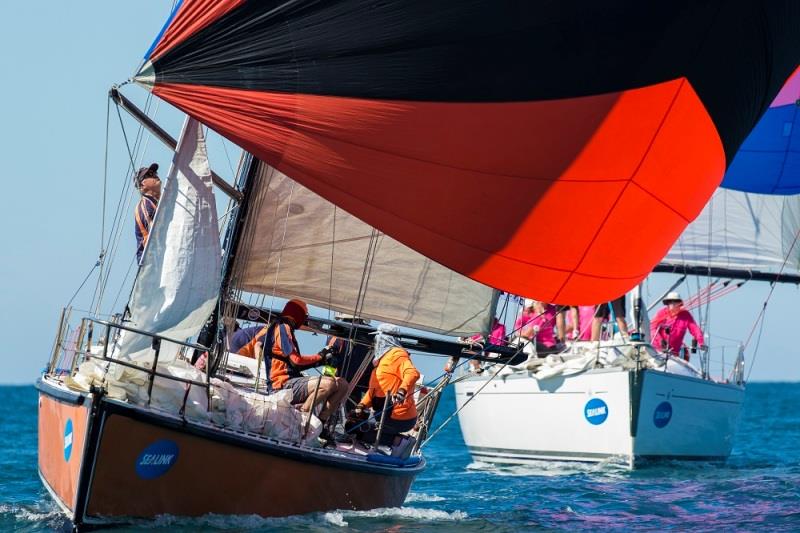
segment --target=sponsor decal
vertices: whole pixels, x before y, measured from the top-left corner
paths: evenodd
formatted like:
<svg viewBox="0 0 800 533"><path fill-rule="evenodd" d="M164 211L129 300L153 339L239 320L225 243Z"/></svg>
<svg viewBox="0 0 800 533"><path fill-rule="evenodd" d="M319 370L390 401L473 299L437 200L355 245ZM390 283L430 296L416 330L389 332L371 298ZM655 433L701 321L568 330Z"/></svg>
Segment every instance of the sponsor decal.
<svg viewBox="0 0 800 533"><path fill-rule="evenodd" d="M584 414L586 419L590 424L599 425L603 423L608 418L608 406L604 401L598 398L593 398L587 402L584 408Z"/></svg>
<svg viewBox="0 0 800 533"><path fill-rule="evenodd" d="M159 440L147 446L141 453L137 459L135 467L136 473L140 478L149 480L157 478L167 473L177 461L179 449L176 443L170 440Z"/></svg>
<svg viewBox="0 0 800 533"><path fill-rule="evenodd" d="M673 410L671 405L668 401L664 401L659 404L654 411L653 420L654 425L658 428L663 428L670 422L672 415Z"/></svg>
<svg viewBox="0 0 800 533"><path fill-rule="evenodd" d="M247 313L247 317L249 321L257 321L260 317L260 312L259 310L254 308L250 308Z"/></svg>
<svg viewBox="0 0 800 533"><path fill-rule="evenodd" d="M68 419L65 426L63 437L63 449L65 461L69 462L73 446L74 434L72 419Z"/></svg>

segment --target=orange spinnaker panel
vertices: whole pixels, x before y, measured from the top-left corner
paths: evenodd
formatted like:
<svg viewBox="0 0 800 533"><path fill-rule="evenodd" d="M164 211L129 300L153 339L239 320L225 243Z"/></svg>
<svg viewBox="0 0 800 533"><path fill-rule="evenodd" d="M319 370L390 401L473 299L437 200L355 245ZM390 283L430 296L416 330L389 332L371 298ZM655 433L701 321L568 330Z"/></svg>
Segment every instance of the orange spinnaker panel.
<svg viewBox="0 0 800 533"><path fill-rule="evenodd" d="M648 87L595 96L532 102L496 103L455 103L377 100L326 96L289 94L177 84L157 84L152 91L335 204L427 256L478 281L503 290L551 302L575 304L594 303L616 297L643 279L700 210L721 180L725 167L724 148L709 115L687 80L678 79Z"/></svg>

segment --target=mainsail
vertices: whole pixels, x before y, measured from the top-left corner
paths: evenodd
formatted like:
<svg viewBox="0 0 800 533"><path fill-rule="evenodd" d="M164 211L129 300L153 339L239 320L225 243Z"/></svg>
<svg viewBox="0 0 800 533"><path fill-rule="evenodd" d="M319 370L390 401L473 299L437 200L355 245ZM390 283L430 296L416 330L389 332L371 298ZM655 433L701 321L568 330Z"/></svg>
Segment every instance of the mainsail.
<svg viewBox="0 0 800 533"><path fill-rule="evenodd" d="M800 60L800 4L795 0L722 0L663 2L620 1L522 2L465 0L360 2L183 0L155 42L135 80L304 186L400 242L447 267L491 287L559 303L593 303L617 296L643 279L709 199L741 143Z"/></svg>
<svg viewBox="0 0 800 533"><path fill-rule="evenodd" d="M777 280L779 274L797 279L800 274L800 244L797 239L800 232L800 196L781 196L747 193L723 189L719 189L700 215L684 232L664 259L659 271L673 270L677 272L701 272L705 269L724 269L734 276L745 278L758 275L759 279Z"/></svg>
<svg viewBox="0 0 800 533"><path fill-rule="evenodd" d="M169 176L164 188L128 306L130 315L127 325L169 338L184 341L196 336L215 306L219 292L221 259L216 201L213 194L205 141L200 123L190 117L185 123ZM118 356L122 358L152 360L151 338L126 332L119 345ZM165 344L159 362L168 362L174 355Z"/></svg>
<svg viewBox="0 0 800 533"><path fill-rule="evenodd" d="M242 230L245 236L237 254L233 277L234 287L253 293L302 298L312 304L364 317L449 335L465 335L488 331L496 301L496 291L448 269L383 234L266 164L257 162L258 167L253 176L251 207Z"/></svg>

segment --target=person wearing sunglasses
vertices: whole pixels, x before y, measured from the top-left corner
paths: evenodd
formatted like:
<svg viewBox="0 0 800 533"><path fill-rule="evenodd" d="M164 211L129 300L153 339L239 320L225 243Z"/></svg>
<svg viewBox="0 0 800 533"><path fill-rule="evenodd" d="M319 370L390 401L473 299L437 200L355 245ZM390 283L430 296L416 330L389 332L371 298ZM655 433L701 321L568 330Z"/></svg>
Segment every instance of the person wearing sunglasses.
<svg viewBox="0 0 800 533"><path fill-rule="evenodd" d="M157 173L159 164L153 163L148 167L143 167L138 170L134 177L134 183L141 196L141 198L135 209L134 217L135 219L135 233L137 244L137 261L141 263L141 258L145 247L161 193L161 182Z"/></svg>

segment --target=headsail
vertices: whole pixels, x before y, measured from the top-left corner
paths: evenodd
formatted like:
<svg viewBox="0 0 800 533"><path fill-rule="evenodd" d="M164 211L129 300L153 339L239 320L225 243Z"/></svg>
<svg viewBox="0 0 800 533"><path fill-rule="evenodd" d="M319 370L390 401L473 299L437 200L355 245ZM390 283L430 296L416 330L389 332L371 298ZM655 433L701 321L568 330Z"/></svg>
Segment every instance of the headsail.
<svg viewBox="0 0 800 533"><path fill-rule="evenodd" d="M204 136L200 125L196 120L188 118L184 127L169 176L164 188L129 304L130 316L129 326L181 341L196 336L215 306L219 294L221 254L216 203L213 192ZM120 344L119 357L135 359L144 350L142 355L148 360L153 359L150 349L151 337L126 334ZM163 352L160 361L168 363L171 354Z"/></svg>
<svg viewBox="0 0 800 533"><path fill-rule="evenodd" d="M335 2L228 0L184 0L158 40L136 80L311 190L429 258L487 285L545 300L571 304L598 302L618 295L644 278L709 199L737 148L800 60L800 5L794 0L722 0L666 2L489 2L473 0L393 1L365 4L357 0Z"/></svg>
<svg viewBox="0 0 800 533"><path fill-rule="evenodd" d="M800 196L785 196L763 195L719 189L698 218L687 228L664 259L663 264L674 266L676 271L681 271L713 268L737 271L745 278L755 273L767 274L762 279L776 279L779 273L797 278L800 273L800 243L797 236L800 231Z"/></svg>
<svg viewBox="0 0 800 533"><path fill-rule="evenodd" d="M312 304L368 318L450 335L465 335L488 331L495 305L495 291L438 264L374 229L266 164L256 162L251 207L243 228L244 240L238 251L233 274L233 286L254 293L302 298Z"/></svg>

